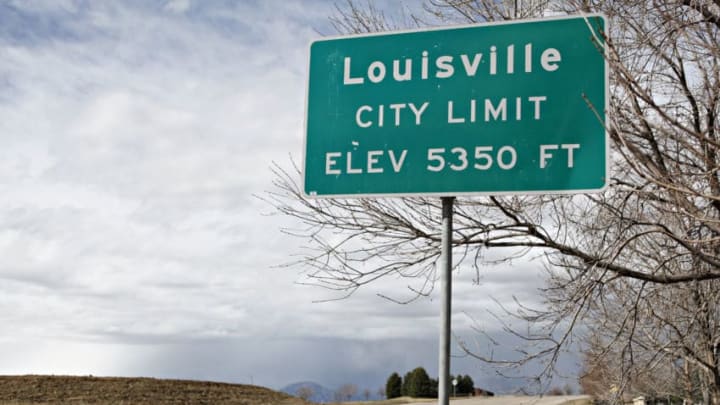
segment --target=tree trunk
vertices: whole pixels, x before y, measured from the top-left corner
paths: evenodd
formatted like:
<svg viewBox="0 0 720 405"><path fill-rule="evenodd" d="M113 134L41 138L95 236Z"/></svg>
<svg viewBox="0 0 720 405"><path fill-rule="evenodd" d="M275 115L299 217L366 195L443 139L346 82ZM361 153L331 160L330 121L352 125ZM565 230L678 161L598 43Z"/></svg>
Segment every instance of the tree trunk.
<svg viewBox="0 0 720 405"><path fill-rule="evenodd" d="M709 391L710 395L710 399L709 403L713 405L720 405L720 372L716 367L714 374L714 382L708 391Z"/></svg>

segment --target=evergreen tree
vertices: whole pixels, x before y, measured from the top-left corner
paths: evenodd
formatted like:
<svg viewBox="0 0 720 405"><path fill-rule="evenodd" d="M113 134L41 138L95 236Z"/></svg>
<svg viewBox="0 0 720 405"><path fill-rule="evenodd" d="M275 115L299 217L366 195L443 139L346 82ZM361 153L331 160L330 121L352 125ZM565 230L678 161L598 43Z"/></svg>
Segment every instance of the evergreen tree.
<svg viewBox="0 0 720 405"><path fill-rule="evenodd" d="M432 397L433 390L430 378L424 368L419 367L406 374L405 384L406 390L405 395L418 398L421 397Z"/></svg>
<svg viewBox="0 0 720 405"><path fill-rule="evenodd" d="M410 396L408 384L411 379L412 372L407 372L402 380L402 391L401 389L402 396Z"/></svg>
<svg viewBox="0 0 720 405"><path fill-rule="evenodd" d="M457 376L458 383L456 389L457 394L464 394L462 395L472 394L474 391L474 382L469 375Z"/></svg>
<svg viewBox="0 0 720 405"><path fill-rule="evenodd" d="M389 377L386 383L385 392L387 399L390 399L402 396L403 381L397 372L393 372Z"/></svg>
<svg viewBox="0 0 720 405"><path fill-rule="evenodd" d="M432 379L431 377L430 382L430 389L428 397L434 398L438 398L438 392L439 384L437 379Z"/></svg>

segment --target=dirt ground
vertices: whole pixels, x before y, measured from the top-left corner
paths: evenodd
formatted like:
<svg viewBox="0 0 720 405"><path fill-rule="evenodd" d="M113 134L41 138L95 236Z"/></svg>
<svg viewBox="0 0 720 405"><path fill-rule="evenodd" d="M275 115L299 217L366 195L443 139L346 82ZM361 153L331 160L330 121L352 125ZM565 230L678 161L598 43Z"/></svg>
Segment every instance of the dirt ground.
<svg viewBox="0 0 720 405"><path fill-rule="evenodd" d="M262 387L209 382L139 378L47 376L0 376L0 405L53 404L71 404L75 405L90 404L162 405L175 404L261 405L267 404L290 405L304 405L309 404L297 398Z"/></svg>

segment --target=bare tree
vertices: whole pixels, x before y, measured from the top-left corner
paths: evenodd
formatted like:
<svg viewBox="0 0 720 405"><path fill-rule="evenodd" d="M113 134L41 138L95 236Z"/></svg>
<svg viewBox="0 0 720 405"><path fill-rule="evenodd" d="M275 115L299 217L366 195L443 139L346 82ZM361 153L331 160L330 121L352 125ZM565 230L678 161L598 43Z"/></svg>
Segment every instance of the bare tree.
<svg viewBox="0 0 720 405"><path fill-rule="evenodd" d="M358 389L357 385L353 384L345 384L338 388L335 396L341 400L349 401L358 393Z"/></svg>
<svg viewBox="0 0 720 405"><path fill-rule="evenodd" d="M613 394L630 393L661 397L672 396L685 399L693 403L710 403L717 396L713 362L717 363L717 342L720 337L720 311L718 305L720 298L720 290L717 282L709 282L658 287L647 283L628 283L615 282L605 290L605 297L589 306L587 318L594 321L588 323L588 335L592 342L586 353L586 371L582 385L589 391L596 385L593 393L604 399L612 399ZM605 386L605 390L597 390L598 385ZM615 392L609 389L616 386Z"/></svg>
<svg viewBox="0 0 720 405"><path fill-rule="evenodd" d="M595 345L599 346L594 358L607 362L611 358L618 395L628 392L674 395L692 400L700 391L706 404L720 402L720 379L717 348L720 337L720 308L718 304L719 205L717 112L720 92L718 69L718 27L720 8L709 2L683 1L630 3L617 1L596 5L616 21L608 39L609 58L614 75L610 133L616 152L614 182L606 194L589 197L582 210L576 210L586 218L569 216L572 225L582 232L584 251L604 252L609 264L585 261L580 255L555 256L551 261L564 271L552 271L547 295L554 304L558 315L585 320Z"/></svg>
<svg viewBox="0 0 720 405"><path fill-rule="evenodd" d="M540 251L548 269L547 308L522 310L516 315L536 325L531 333L524 335L523 361L507 361L514 365L549 355L546 371L550 372L559 353L575 333L582 332L595 346L589 354L614 360L598 376L617 379L616 395L630 388L641 389L640 376L649 370L677 370L675 381L684 381L685 398L699 388L707 403L720 404L720 309L717 294L720 277L720 127L720 2L708 0L593 1L587 0L528 2L531 8L514 9L514 2L435 0L426 3L429 18L412 18L414 24L493 21L546 14L604 12L610 21L610 31L603 33L602 43L611 72L611 94L606 124L612 147L611 184L603 194L576 196L547 195L456 199L454 249L462 256L458 264L479 267L487 262L486 249L513 248L513 256ZM279 212L299 220L302 228L285 230L307 240L307 251L298 261L305 270L306 281L350 294L364 285L386 276L407 278L413 297L427 295L433 288L439 249L440 202L429 198L326 200L305 199L297 183L297 173L276 170L275 190L268 196ZM383 14L371 7L363 12L350 1L348 8L339 8L335 27L346 33L386 30ZM484 361L504 362L465 346L469 353Z"/></svg>
<svg viewBox="0 0 720 405"><path fill-rule="evenodd" d="M297 389L296 395L300 398L306 401L310 400L315 393L313 388L309 386L305 385L303 385Z"/></svg>

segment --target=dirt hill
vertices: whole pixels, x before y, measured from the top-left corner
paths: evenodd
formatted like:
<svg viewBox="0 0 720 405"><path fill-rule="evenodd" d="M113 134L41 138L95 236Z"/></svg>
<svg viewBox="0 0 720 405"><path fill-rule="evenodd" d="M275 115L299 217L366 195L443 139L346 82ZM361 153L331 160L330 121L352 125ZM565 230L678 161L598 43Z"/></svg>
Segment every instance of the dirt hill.
<svg viewBox="0 0 720 405"><path fill-rule="evenodd" d="M175 404L262 405L267 404L290 405L304 405L308 403L283 393L277 392L263 387L210 382L140 378L49 376L0 376L0 405L51 404L71 404L75 405L92 404L117 404L132 405L136 404L159 405Z"/></svg>

